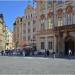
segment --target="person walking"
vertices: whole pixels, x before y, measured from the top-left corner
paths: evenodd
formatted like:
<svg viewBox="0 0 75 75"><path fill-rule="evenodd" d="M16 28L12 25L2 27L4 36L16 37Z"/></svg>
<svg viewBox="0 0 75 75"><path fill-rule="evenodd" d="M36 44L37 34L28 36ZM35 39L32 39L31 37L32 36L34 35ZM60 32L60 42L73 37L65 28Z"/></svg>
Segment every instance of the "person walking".
<svg viewBox="0 0 75 75"><path fill-rule="evenodd" d="M49 50L47 50L47 56L49 56Z"/></svg>
<svg viewBox="0 0 75 75"><path fill-rule="evenodd" d="M72 53L71 48L70 50L69 48L68 53L69 59L71 57Z"/></svg>
<svg viewBox="0 0 75 75"><path fill-rule="evenodd" d="M55 51L53 51L53 58L55 58Z"/></svg>

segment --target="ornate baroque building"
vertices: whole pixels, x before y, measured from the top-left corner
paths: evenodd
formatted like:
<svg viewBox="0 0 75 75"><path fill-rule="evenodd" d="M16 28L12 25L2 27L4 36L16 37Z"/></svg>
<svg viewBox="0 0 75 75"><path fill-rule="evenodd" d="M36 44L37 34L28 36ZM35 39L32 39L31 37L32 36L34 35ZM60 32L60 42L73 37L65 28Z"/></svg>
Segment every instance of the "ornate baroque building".
<svg viewBox="0 0 75 75"><path fill-rule="evenodd" d="M37 2L37 7L34 9L32 6L28 5L27 9L25 11L25 15L23 17L19 17L17 18L15 23L14 25L15 35L15 39L16 45L21 46L21 45L23 46L27 44L29 45L30 44L35 43L35 44L37 48L37 50L44 51L46 49L47 49L51 52L55 51L55 52L59 54L60 53L62 53L66 55L68 54L68 50L70 49L72 50L72 54L75 55L75 20L74 22L75 18L75 1L73 0L64 0L60 1L60 0L59 1L53 0L54 1L47 0L43 1L45 0L35 0L36 4Z"/></svg>

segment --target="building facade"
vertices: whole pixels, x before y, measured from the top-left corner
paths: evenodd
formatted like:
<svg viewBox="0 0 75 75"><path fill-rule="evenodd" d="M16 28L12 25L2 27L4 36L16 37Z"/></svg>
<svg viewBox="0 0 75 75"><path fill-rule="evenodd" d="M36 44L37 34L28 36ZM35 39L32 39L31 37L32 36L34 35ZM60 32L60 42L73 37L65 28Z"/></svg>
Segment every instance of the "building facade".
<svg viewBox="0 0 75 75"><path fill-rule="evenodd" d="M3 16L4 15L0 14L0 48L2 51L3 47L3 22L4 24L3 20Z"/></svg>
<svg viewBox="0 0 75 75"><path fill-rule="evenodd" d="M58 54L63 53L61 54L68 55L68 50L71 49L72 51L72 55L75 55L75 20L74 22L75 16L75 1L73 0L64 0L60 1L52 0L54 1L46 0L48 1L44 0L46 1L40 0L35 0L36 4L37 2L37 7L35 8L31 7L33 6L28 5L27 9L25 11L25 15L23 17L19 18L17 18L15 23L17 24L14 25L15 41L17 41L17 45L23 47L21 46L28 45L35 43L35 44L37 48L37 50L44 51L45 51L45 49L49 50L51 52L56 52Z"/></svg>
<svg viewBox="0 0 75 75"><path fill-rule="evenodd" d="M5 35L6 30L6 26L4 21L4 17L3 14L0 14L0 50L5 50L6 46L5 48L6 42L5 36L6 34Z"/></svg>
<svg viewBox="0 0 75 75"><path fill-rule="evenodd" d="M13 32L10 32L6 26L5 38L5 49L9 49L10 50L14 49L13 36Z"/></svg>
<svg viewBox="0 0 75 75"><path fill-rule="evenodd" d="M41 12L39 12L40 16L40 22L43 23L39 25L42 26L39 28L41 28L38 34L37 38L38 46L37 46L40 51L41 48L43 52L44 49L47 49L51 52L55 51L55 52L59 54L61 53L67 55L68 55L68 50L70 49L72 50L72 54L75 55L75 43L74 45L75 39L74 41L75 35L75 28L74 24L75 24L74 20L75 16L75 9L74 4L75 6L75 1L73 0L69 1L71 0L60 1L56 2L58 1L46 1L48 2L44 1L40 1L36 0L37 4L38 2L38 7L40 11L41 9ZM47 5L49 4L50 6Z"/></svg>
<svg viewBox="0 0 75 75"><path fill-rule="evenodd" d="M37 18L36 20L37 16L37 15L35 11L37 10L34 10L32 6L28 5L28 7L26 9L24 14L26 14L22 17L17 17L17 18L14 24L14 38L15 46L20 47L18 48L22 47L21 48L27 45L32 45L32 46L36 44L36 36L38 24L37 26L38 22ZM35 14L36 14L36 15L35 16Z"/></svg>
<svg viewBox="0 0 75 75"><path fill-rule="evenodd" d="M13 44L13 40L9 38L12 38L13 37L12 34L8 29L4 21L4 17L3 14L0 14L0 50L4 50L12 48L12 45L10 48L10 42L11 40Z"/></svg>

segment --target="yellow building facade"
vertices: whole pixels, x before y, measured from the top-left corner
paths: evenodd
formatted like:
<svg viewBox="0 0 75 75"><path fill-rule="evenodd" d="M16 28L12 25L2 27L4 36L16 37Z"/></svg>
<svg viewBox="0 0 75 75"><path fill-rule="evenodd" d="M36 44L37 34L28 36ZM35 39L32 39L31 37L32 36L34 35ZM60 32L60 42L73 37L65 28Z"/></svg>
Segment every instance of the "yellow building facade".
<svg viewBox="0 0 75 75"><path fill-rule="evenodd" d="M0 50L5 50L5 27L3 15L4 14L0 14Z"/></svg>

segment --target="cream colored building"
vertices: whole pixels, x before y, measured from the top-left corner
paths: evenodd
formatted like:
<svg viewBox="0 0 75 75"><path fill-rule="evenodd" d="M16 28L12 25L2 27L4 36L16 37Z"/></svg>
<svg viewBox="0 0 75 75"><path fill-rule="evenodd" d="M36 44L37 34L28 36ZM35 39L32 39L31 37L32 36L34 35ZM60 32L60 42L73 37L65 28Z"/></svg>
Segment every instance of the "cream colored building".
<svg viewBox="0 0 75 75"><path fill-rule="evenodd" d="M14 49L13 42L13 33L8 30L7 33L7 41L8 45L6 45L6 49L11 49L9 50Z"/></svg>
<svg viewBox="0 0 75 75"><path fill-rule="evenodd" d="M11 49L13 48L13 33L10 32L7 27L4 21L4 19L3 14L0 14L0 50Z"/></svg>
<svg viewBox="0 0 75 75"><path fill-rule="evenodd" d="M67 55L68 55L68 50L71 49L72 51L73 56L75 53L75 20L74 22L75 18L75 1L73 0L64 0L60 1L56 2L58 1L44 0L35 0L36 4L37 2L37 7L34 9L32 6L28 5L27 10L26 8L25 13L23 17L19 17L16 19L16 23L14 27L15 31L16 31L15 34L15 38L18 44L18 46L25 45L29 45L33 43L35 43L37 48L37 50L45 51L45 49L49 50L50 52L54 52L54 51L59 54L61 53ZM33 23L34 20L34 25Z"/></svg>
<svg viewBox="0 0 75 75"><path fill-rule="evenodd" d="M5 48L5 26L3 14L0 14L0 50L4 50Z"/></svg>
<svg viewBox="0 0 75 75"><path fill-rule="evenodd" d="M38 20L36 19L37 17L37 15L35 11L37 10L34 10L32 6L28 5L28 7L26 9L24 14L26 14L22 17L17 17L16 22L14 24L14 32L15 30L14 35L14 40L15 44L17 44L17 48L18 47L22 47L21 48L27 45L33 45L34 44L35 46L36 42L36 35L38 28L37 29L38 25ZM15 46L16 46L16 45L15 45Z"/></svg>
<svg viewBox="0 0 75 75"><path fill-rule="evenodd" d="M3 20L1 16L0 18L0 50L4 49L3 48Z"/></svg>

